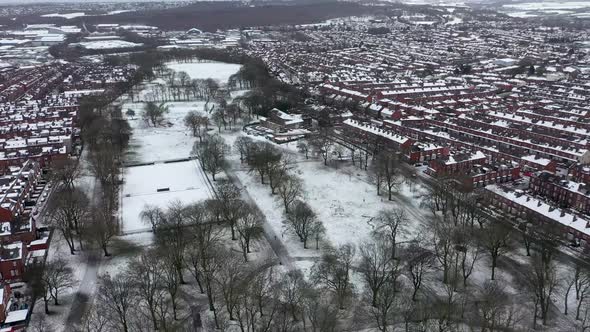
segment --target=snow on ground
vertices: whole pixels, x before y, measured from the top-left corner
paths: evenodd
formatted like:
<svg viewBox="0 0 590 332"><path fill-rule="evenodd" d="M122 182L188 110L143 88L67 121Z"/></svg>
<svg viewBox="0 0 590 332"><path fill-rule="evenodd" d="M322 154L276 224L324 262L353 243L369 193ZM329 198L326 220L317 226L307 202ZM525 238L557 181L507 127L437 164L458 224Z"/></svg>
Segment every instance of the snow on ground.
<svg viewBox="0 0 590 332"><path fill-rule="evenodd" d="M445 25L454 25L463 23L463 19L459 17L455 16L451 16L450 19Z"/></svg>
<svg viewBox="0 0 590 332"><path fill-rule="evenodd" d="M82 252L77 252L76 255L71 255L69 247L59 232L54 232L48 251L47 261L51 261L60 258L66 260L73 273L73 283L72 287L61 292L59 296L59 305L55 306L51 300L49 308L51 314L46 316L46 324L48 329L52 331L63 331L66 327L66 321L77 290L84 277L87 267L85 254ZM32 316L40 315L44 315L44 302L41 300L35 304ZM78 242L75 247L78 249Z"/></svg>
<svg viewBox="0 0 590 332"><path fill-rule="evenodd" d="M430 212L420 207L420 195L424 189L416 184L412 189L409 185L403 184L391 203L385 196L377 196L375 186L369 182L367 172L360 170L349 162L333 167L324 166L322 161L315 159L306 160L302 154L295 154L296 165L293 171L302 181L304 186L304 200L311 206L326 229L326 239L329 244L334 246L351 243L357 246L370 239L374 225L373 220L380 210L400 207L407 211L410 222L407 238L417 235L422 224L430 218ZM309 249L305 250L295 235L287 231L283 224L285 210L276 195L272 196L268 184L262 185L257 175L248 171L245 166L238 166L234 155L231 159L237 176L265 215L275 233L281 234L281 240L298 266L305 267L304 271L309 271L309 261L320 255L319 251L315 250L315 241L311 240L308 244ZM293 153L296 143L278 146L287 153Z"/></svg>
<svg viewBox="0 0 590 332"><path fill-rule="evenodd" d="M75 12L71 13L67 13L63 14L59 13L56 13L41 15L41 17L59 17L67 19L73 19L73 18L85 16L85 13L83 12Z"/></svg>
<svg viewBox="0 0 590 332"><path fill-rule="evenodd" d="M108 49L127 48L131 48L143 46L143 43L136 43L120 40L106 40L102 41L97 41L83 42L76 44L86 49L98 50L99 49Z"/></svg>
<svg viewBox="0 0 590 332"><path fill-rule="evenodd" d="M189 157L191 150L196 139L191 136L190 131L183 125L183 120L187 113L191 111L203 111L204 102L196 101L191 102L172 102L166 103L170 111L166 116L166 120L171 124L166 127L153 127L147 126L141 118L143 103L129 103L123 105L123 110L133 109L137 115L132 119L128 118L128 121L133 130L130 142L131 152L133 161L146 162L184 158Z"/></svg>
<svg viewBox="0 0 590 332"><path fill-rule="evenodd" d="M127 103L123 104L123 110L131 109L135 111L136 117L128 118L132 131L132 137L130 141L130 152L128 156L128 162L149 162L160 161L153 165L130 167L125 170L122 205L123 232L127 233L145 230L151 228L139 220L139 214L145 204L152 204L165 208L172 200L179 200L184 203L194 202L208 198L210 194L206 180L199 164L195 161L190 161L171 163L160 163L161 161L188 158L196 139L192 136L183 123L184 116L191 111L203 113L204 101L189 101L187 102L168 102L169 112L166 116L167 125L155 128L146 125L141 118L141 114L144 103ZM191 63L176 63L172 62L167 64L172 69L178 71L185 71L193 78L213 78L225 82L240 69L240 65L213 62ZM162 188L170 188L167 192L156 192Z"/></svg>
<svg viewBox="0 0 590 332"><path fill-rule="evenodd" d="M153 244L153 233L147 232L143 232L141 233L131 234L118 237L111 246L112 255L108 257L104 257L98 273L101 276L106 274L115 275L123 272L130 260L137 257L139 252Z"/></svg>
<svg viewBox="0 0 590 332"><path fill-rule="evenodd" d="M578 9L590 7L590 2L586 1L541 1L537 2L525 2L521 3L507 4L503 5L504 8L510 8L520 10L548 10L571 9Z"/></svg>
<svg viewBox="0 0 590 332"><path fill-rule="evenodd" d="M224 84L229 80L230 76L240 71L241 65L235 64L216 62L194 62L190 63L168 62L165 66L178 72L185 72L193 79L206 79L210 78Z"/></svg>
<svg viewBox="0 0 590 332"><path fill-rule="evenodd" d="M152 165L131 167L125 168L122 205L122 218L123 232L126 233L149 230L150 226L141 221L139 214L146 204L154 205L165 208L173 201L177 200L183 203L189 203L199 201L210 197L210 192L200 166L196 160L182 162L166 163L159 163ZM169 191L157 192L167 187Z"/></svg>

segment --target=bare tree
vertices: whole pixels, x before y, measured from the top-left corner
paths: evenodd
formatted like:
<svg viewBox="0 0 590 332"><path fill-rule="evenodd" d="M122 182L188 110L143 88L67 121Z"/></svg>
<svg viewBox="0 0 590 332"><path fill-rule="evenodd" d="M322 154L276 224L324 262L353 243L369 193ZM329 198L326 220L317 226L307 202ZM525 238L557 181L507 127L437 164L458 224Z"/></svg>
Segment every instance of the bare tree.
<svg viewBox="0 0 590 332"><path fill-rule="evenodd" d="M303 320L303 304L304 290L308 288L308 286L303 276L300 271L290 270L285 276L280 284L278 285L280 297L284 303L284 313L292 318L292 321ZM278 321L281 321L280 316Z"/></svg>
<svg viewBox="0 0 590 332"><path fill-rule="evenodd" d="M137 300L136 293L132 280L128 277L124 275L118 275L113 278L108 274L100 277L97 298L100 307L104 309L104 313L110 317L110 321L114 329L125 332L129 332L130 328L130 317Z"/></svg>
<svg viewBox="0 0 590 332"><path fill-rule="evenodd" d="M393 325L396 311L397 292L394 280L389 280L384 283L378 296L375 300L375 304L369 309L378 327L379 331L384 332L393 331L394 329Z"/></svg>
<svg viewBox="0 0 590 332"><path fill-rule="evenodd" d="M237 220L236 229L239 235L239 241L245 262L248 262L248 255L251 251L251 243L258 240L263 236L262 222L263 223L261 214L259 212L255 207L245 204L240 216Z"/></svg>
<svg viewBox="0 0 590 332"><path fill-rule="evenodd" d="M169 111L169 107L164 103L158 104L154 102L147 102L144 107L142 113L142 117L146 124L151 125L155 127L159 126L163 124L165 120L165 116Z"/></svg>
<svg viewBox="0 0 590 332"><path fill-rule="evenodd" d="M481 245L490 257L492 262L491 276L491 280L495 280L495 270L497 266L497 259L510 250L510 229L503 225L499 224L499 222L488 223L488 225L481 234Z"/></svg>
<svg viewBox="0 0 590 332"><path fill-rule="evenodd" d="M208 117L199 115L196 111L191 111L184 117L184 125L191 130L193 137L199 137L199 142L203 142L203 129L207 127L209 121Z"/></svg>
<svg viewBox="0 0 590 332"><path fill-rule="evenodd" d="M51 177L53 181L54 181L64 188L68 189L73 190L75 186L75 182L81 175L81 170L78 165L78 161L74 159L68 158L66 159L57 159L52 161L51 166Z"/></svg>
<svg viewBox="0 0 590 332"><path fill-rule="evenodd" d="M388 199L392 200L393 196L392 196L395 191L402 183L402 179L400 169L400 162L398 153L383 153L378 155L376 160L374 161L375 165L372 169L374 173L374 178L379 180L377 182L378 185L383 184L388 192Z"/></svg>
<svg viewBox="0 0 590 332"><path fill-rule="evenodd" d="M153 205L145 204L139 216L143 222L148 224L152 227L152 231L155 232L157 228L163 221L165 217L165 213L160 207Z"/></svg>
<svg viewBox="0 0 590 332"><path fill-rule="evenodd" d="M220 291L230 320L234 320L235 309L241 295L240 293L247 287L246 270L245 262L230 251L222 251L223 258L225 262L216 275L215 281Z"/></svg>
<svg viewBox="0 0 590 332"><path fill-rule="evenodd" d="M114 212L106 201L111 199L109 198L103 198L98 204L98 205L92 208L90 228L90 233L92 234L92 238L100 247L103 251L105 257L110 256L108 248L113 238L117 235L119 230L117 221L115 219Z"/></svg>
<svg viewBox="0 0 590 332"><path fill-rule="evenodd" d="M305 155L306 160L309 159L309 147L308 143L302 140L299 140L297 144L297 148L300 153L304 153Z"/></svg>
<svg viewBox="0 0 590 332"><path fill-rule="evenodd" d="M476 238L478 236L474 232L472 227L466 224L461 224L460 226L456 227L453 236L456 258L456 262L460 267L464 287L467 287L467 282L474 270L476 263L481 256L483 250Z"/></svg>
<svg viewBox="0 0 590 332"><path fill-rule="evenodd" d="M244 136L239 136L236 140L234 144L235 149L240 153L240 161L242 162L250 160L251 156L249 155L251 154L254 143L252 139L248 137Z"/></svg>
<svg viewBox="0 0 590 332"><path fill-rule="evenodd" d="M162 267L162 280L164 288L167 292L171 303L173 317L174 321L178 319L177 313L178 309L178 297L180 290L180 285L183 280L181 279L181 275L179 275L177 265L175 254L170 252L163 252L159 256L160 263Z"/></svg>
<svg viewBox="0 0 590 332"><path fill-rule="evenodd" d="M487 281L484 285L480 296L474 304L474 312L476 316L476 320L472 325L481 326L481 331L486 331L509 330L514 328L514 324L519 321L515 307L501 285L494 281Z"/></svg>
<svg viewBox="0 0 590 332"><path fill-rule="evenodd" d="M568 269L567 273L565 273L565 277L563 279L563 284L561 285L564 289L565 290L564 297L564 315L568 315L568 308L569 296L573 287L576 282L577 274L576 276L576 272L574 269L573 271Z"/></svg>
<svg viewBox="0 0 590 332"><path fill-rule="evenodd" d="M195 203L187 207L187 217L191 226L188 233L188 246L185 251L184 260L185 264L191 273L195 277L201 293L205 293L203 282L204 273L202 259L207 259L210 250L218 245L224 231L215 225L211 220L212 217L207 206L203 203Z"/></svg>
<svg viewBox="0 0 590 332"><path fill-rule="evenodd" d="M49 332L54 331L54 328L51 323L47 321L46 317L48 316L46 315L38 314L34 314L30 316L32 317L31 318L27 328L27 331L34 332Z"/></svg>
<svg viewBox="0 0 590 332"><path fill-rule="evenodd" d="M185 206L179 201L172 201L169 205L164 218L159 227L156 228L155 236L157 245L167 256L175 266L180 282L184 283L182 270L184 266L184 254L188 241L188 234L186 230L189 224L190 216L197 212L192 209Z"/></svg>
<svg viewBox="0 0 590 332"><path fill-rule="evenodd" d="M330 301L330 296L320 289L306 289L302 298L302 308L306 319L312 327L310 331L317 332L335 332L340 330L339 321L341 317L339 308Z"/></svg>
<svg viewBox="0 0 590 332"><path fill-rule="evenodd" d="M44 310L46 315L50 314L49 307L50 295L48 285L48 280L47 275L45 272L44 264L38 263L33 263L28 266L23 277L23 281L27 282L30 287L30 296L34 299L39 300L43 300L44 306Z"/></svg>
<svg viewBox="0 0 590 332"><path fill-rule="evenodd" d="M311 278L315 283L324 287L334 293L338 305L340 309L344 309L346 302L353 293L353 285L350 280L353 260L355 255L355 249L353 245L345 244L336 249L330 250L322 256L321 260L315 264L312 269Z"/></svg>
<svg viewBox="0 0 590 332"><path fill-rule="evenodd" d="M549 312L550 305L552 302L551 296L552 296L559 282L554 261L547 261L540 257L542 255L533 255L531 258L531 270L526 272L526 282L534 301L533 328L536 328L537 320L539 312L540 310L540 317L544 325L546 325Z"/></svg>
<svg viewBox="0 0 590 332"><path fill-rule="evenodd" d="M576 289L577 293L577 297L576 316L576 320L580 320L581 311L582 307L587 305L587 297L590 292L590 276L586 270L584 276L580 277L579 281L576 282L578 285Z"/></svg>
<svg viewBox="0 0 590 332"><path fill-rule="evenodd" d="M56 229L59 230L69 247L71 254L75 253L75 232L81 233L82 229L81 225L83 220L86 216L89 202L87 196L80 190L62 189L55 193L55 198L50 201L48 208L49 224Z"/></svg>
<svg viewBox="0 0 590 332"><path fill-rule="evenodd" d="M226 163L225 157L229 147L221 136L216 135L211 137L210 137L205 141L200 143L196 142L193 148L193 154L198 157L204 171L211 173L213 181L216 181L215 176L225 167Z"/></svg>
<svg viewBox="0 0 590 332"><path fill-rule="evenodd" d="M71 267L69 267L67 261L62 258L63 257L59 257L54 260L50 261L45 264L45 272L44 272L47 288L53 301L54 301L54 305L59 305L59 294L65 290L71 288L73 285L73 273Z"/></svg>
<svg viewBox="0 0 590 332"><path fill-rule="evenodd" d="M159 326L158 307L158 302L163 300L163 296L164 290L162 278L163 273L161 264L160 264L157 251L152 249L141 254L139 258L128 264L128 276L135 290L139 304L148 312L153 325L154 330L158 330Z"/></svg>
<svg viewBox="0 0 590 332"><path fill-rule="evenodd" d="M288 180L288 178L293 176L289 172L292 168L292 157L281 154L281 158L275 162L269 163L268 168L268 172L269 184L271 188L271 193L274 195L281 184Z"/></svg>
<svg viewBox="0 0 590 332"><path fill-rule="evenodd" d="M89 168L92 174L100 181L101 185L113 184L117 182L120 171L118 161L119 155L117 150L111 145L103 144L88 154Z"/></svg>
<svg viewBox="0 0 590 332"><path fill-rule="evenodd" d="M363 281L370 294L371 305L376 308L380 289L395 276L399 273L399 263L392 258L389 244L380 239L377 239L370 242L363 243L360 247L360 254L361 262L359 268Z"/></svg>
<svg viewBox="0 0 590 332"><path fill-rule="evenodd" d="M270 172L280 163L283 158L282 152L280 151L271 144L266 142L264 143L258 143L251 149L250 154L249 164L251 172L257 172L260 177L262 185L266 176L270 177Z"/></svg>
<svg viewBox="0 0 590 332"><path fill-rule="evenodd" d="M303 189L302 183L300 179L293 175L288 175L281 180L278 184L278 192L284 206L286 212L288 215L290 211L290 207L296 199L302 195Z"/></svg>
<svg viewBox="0 0 590 332"><path fill-rule="evenodd" d="M406 270L412 283L413 289L412 295L411 297L412 301L416 301L416 297L424 281L425 276L433 270L434 256L432 252L420 246L418 242L412 242L405 251Z"/></svg>
<svg viewBox="0 0 590 332"><path fill-rule="evenodd" d="M314 228L314 224L319 222L315 213L307 203L301 201L297 201L292 205L294 205L292 210L287 217L285 221L287 227L295 233L303 244L305 249L307 249L307 242L309 238L313 235Z"/></svg>
<svg viewBox="0 0 590 332"><path fill-rule="evenodd" d="M397 207L396 209L386 210L381 211L375 221L376 222L375 233L387 241L390 247L392 260L396 258L396 252L398 236L404 234L409 222L406 211Z"/></svg>
<svg viewBox="0 0 590 332"><path fill-rule="evenodd" d="M321 133L309 139L309 143L315 153L321 156L324 161L324 165L327 166L332 149L334 145L333 141L329 138L327 134Z"/></svg>
<svg viewBox="0 0 590 332"><path fill-rule="evenodd" d="M429 230L432 236L432 240L434 247L434 256L440 265L443 271L443 283L448 284L450 280L451 268L454 264L455 260L455 250L453 238L453 235L455 231L455 226L447 220L435 218L435 220L432 224Z"/></svg>

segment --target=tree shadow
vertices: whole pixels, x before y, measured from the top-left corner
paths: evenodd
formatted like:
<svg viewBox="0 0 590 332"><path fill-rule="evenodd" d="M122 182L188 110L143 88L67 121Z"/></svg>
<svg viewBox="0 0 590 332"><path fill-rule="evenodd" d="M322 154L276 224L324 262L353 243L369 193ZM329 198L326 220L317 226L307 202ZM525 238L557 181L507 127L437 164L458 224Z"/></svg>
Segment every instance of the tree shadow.
<svg viewBox="0 0 590 332"><path fill-rule="evenodd" d="M114 238L110 246L110 249L113 256L136 256L143 251L143 247L131 241L121 238Z"/></svg>

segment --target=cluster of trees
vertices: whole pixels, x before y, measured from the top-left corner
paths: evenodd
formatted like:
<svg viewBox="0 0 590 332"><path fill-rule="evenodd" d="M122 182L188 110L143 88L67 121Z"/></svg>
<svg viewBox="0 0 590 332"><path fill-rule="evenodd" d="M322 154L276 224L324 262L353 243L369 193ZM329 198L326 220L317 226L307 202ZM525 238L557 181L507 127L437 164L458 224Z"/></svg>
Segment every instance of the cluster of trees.
<svg viewBox="0 0 590 332"><path fill-rule="evenodd" d="M153 228L155 236L155 246L130 263L124 271L115 276L106 275L101 278L96 306L87 312L81 327L83 331L95 331L89 326L108 325L108 330L127 331L139 328L159 330L178 330L183 305L196 300L181 290L181 285L186 283L185 274L190 274L196 282L199 292L206 295L216 325L220 327L220 316L224 304L232 320L237 315L246 315L240 310L267 310L262 293L256 307L238 309L242 292L255 280L264 279L269 274L270 264L266 263L262 266L251 266L247 264L254 244L262 237L262 216L255 207L242 200L240 190L229 182L219 182L216 188L216 198L185 205L173 201L166 209L145 205L140 217ZM229 234L237 245L238 250L227 244ZM151 324L146 325L146 317Z"/></svg>
<svg viewBox="0 0 590 332"><path fill-rule="evenodd" d="M230 147L226 144L224 138L218 135L214 135L212 136L207 136L206 139L195 142L191 154L198 159L203 170L211 174L213 181L216 181L216 174L217 174L223 171L227 164L226 157L227 153L230 151Z"/></svg>
<svg viewBox="0 0 590 332"><path fill-rule="evenodd" d="M84 149L88 151L86 155L87 169L97 180L92 192L88 193L77 186L77 181L82 174L82 167L76 159L55 160L52 164L51 173L53 181L56 185L55 192L48 204L47 219L50 226L59 231L69 247L72 254L76 252L76 241L81 251L84 247L83 243L96 244L103 250L105 257L109 255L108 246L112 239L118 233L118 221L116 217L120 182L120 166L122 155L129 141L130 129L126 121L122 119L120 107L108 107L109 111L98 113L89 123L87 128L83 128Z"/></svg>
<svg viewBox="0 0 590 332"><path fill-rule="evenodd" d="M303 199L304 194L302 181L293 172L293 160L269 142L256 142L247 137L243 136L236 139L235 148L240 154L241 162L247 164L249 171L258 175L262 184L268 184L271 190L272 195L276 195L278 200L282 203L286 214L285 223L286 228L297 236L307 250L309 240L314 240L316 249L319 249L319 243L325 232L325 228L313 210Z"/></svg>
<svg viewBox="0 0 590 332"><path fill-rule="evenodd" d="M143 120L147 126L151 126L156 127L164 125L166 122L165 115L169 113L169 107L164 102L160 103L151 102L147 102L144 106L141 115ZM135 110L129 109L126 113L127 115L133 117L135 114Z"/></svg>
<svg viewBox="0 0 590 332"><path fill-rule="evenodd" d="M27 272L23 279L29 283L32 295L35 300L41 299L44 304L45 314L50 314L49 304L52 300L54 305L60 305L59 298L60 294L73 286L73 272L67 261L62 257L58 257L43 264L37 263L31 265L27 267Z"/></svg>
<svg viewBox="0 0 590 332"><path fill-rule="evenodd" d="M306 90L282 82L271 75L262 60L246 57L241 62L242 66L238 73L231 76L229 82L229 86L235 89L250 89L246 94L235 99L236 103L246 109L249 114L253 114L267 116L269 111L275 107L284 111L291 109L304 108L304 102L309 96Z"/></svg>
<svg viewBox="0 0 590 332"><path fill-rule="evenodd" d="M164 81L161 84L149 85L149 91L145 93L143 101L154 102L176 101L199 100L204 100L208 103L213 99L218 97L218 93L220 89L219 85L214 79L192 79L185 71L178 72L169 68L161 66L156 70L156 75Z"/></svg>
<svg viewBox="0 0 590 332"><path fill-rule="evenodd" d="M372 162L370 169L370 175L377 188L377 194L380 195L383 189L386 191L389 200L392 200L392 196L399 188L403 181L404 177L402 176L401 165L401 155L397 152L390 152L388 151L383 153L379 153Z"/></svg>
<svg viewBox="0 0 590 332"><path fill-rule="evenodd" d="M69 157L52 161L49 174L54 187L54 192L47 204L45 221L54 231L59 233L67 245L72 256L78 251L100 249L106 256L110 255L108 248L113 238L118 232L118 221L116 217L118 206L120 163L122 154L127 146L130 134L129 126L122 116L120 107L107 106L108 98L87 99L81 105L81 119L83 143L83 149L87 151L83 164L78 159ZM49 301L53 300L54 305L59 305L59 293L73 285L72 269L64 257L58 257L43 263L38 263L28 267L25 279L30 282L34 300L43 299L45 306L45 311L49 314ZM79 186L79 179L86 172L90 172L97 180L91 193Z"/></svg>
<svg viewBox="0 0 590 332"><path fill-rule="evenodd" d="M575 303L575 317L580 326L587 326L586 295L588 272L586 264L579 264L563 278L559 273L555 258L556 248L560 242L559 230L546 224L540 225L532 215L527 216L519 232L486 214L484 208L487 203L487 197L472 192L463 186L460 178L449 178L433 183L427 195L423 197L423 207L432 211L432 220L416 237L402 242L396 241L396 237L403 232L409 218L404 211L396 210L381 213L376 219L375 229L379 235L372 242L359 247L362 257L360 265L356 270L362 274L367 266L383 268L381 275L391 277L393 291L384 286L384 298L379 299L375 292L378 285L387 284L383 279L374 280L378 274L373 271L365 275L367 289L371 291L366 297L371 299L370 316L375 318L381 331L392 330L392 325L402 320L406 327L431 325L430 328L455 329L460 325L479 326L486 330L523 328L523 319L530 318L533 328L537 328L539 320L546 326L556 305L557 290L565 291L564 313L568 315L568 307ZM373 159L369 171L379 190L384 188L390 196L404 179L398 153L380 150ZM516 243L522 243L530 261L515 267L520 271L518 285L526 292L516 298L508 296L508 291L501 281L496 281L498 264L514 264L510 257L516 248ZM489 263L489 280L483 283L470 280ZM299 148L302 153L308 153L311 142L299 142ZM435 276L439 276L444 292L432 294L432 287L441 288ZM315 143L318 154L336 148L321 148L322 144ZM385 257L384 252L389 252L394 262L376 258ZM409 299L402 296L404 287L408 289ZM572 302L571 295L576 289L576 292L576 300ZM522 303L530 304L523 309Z"/></svg>
<svg viewBox="0 0 590 332"><path fill-rule="evenodd" d="M433 222L429 226L428 239L433 245L431 251L443 273L443 283L460 296L474 296L475 291L469 289L468 279L476 272L483 258L487 258L490 270L490 282L485 284L484 300L491 301L494 307L487 303L479 303L477 309L485 312L489 315L494 312L500 313L495 317L505 323L516 324L515 301L508 300L503 292L498 293L500 287L495 274L499 263L511 264L509 257L517 248L517 243L521 243L529 259L527 263L517 266L520 271L518 284L526 295L524 300L532 310L531 315L532 327L537 329L539 319L543 325L547 325L552 311L556 305L555 300L557 290L565 290L564 315L568 314L569 295L572 288L576 289L576 319L585 327L588 316L583 310L588 304L584 302L589 272L586 264L576 262L574 270L559 274L556 258L560 241L560 230L549 224L539 224L532 215L526 216L518 232L510 226L486 214L484 208L487 203L487 197L465 190L457 179L443 179L432 186L423 204L433 212ZM502 326L490 320L486 328ZM490 311L498 305L505 307L502 311ZM520 316L524 318L525 312L521 310Z"/></svg>

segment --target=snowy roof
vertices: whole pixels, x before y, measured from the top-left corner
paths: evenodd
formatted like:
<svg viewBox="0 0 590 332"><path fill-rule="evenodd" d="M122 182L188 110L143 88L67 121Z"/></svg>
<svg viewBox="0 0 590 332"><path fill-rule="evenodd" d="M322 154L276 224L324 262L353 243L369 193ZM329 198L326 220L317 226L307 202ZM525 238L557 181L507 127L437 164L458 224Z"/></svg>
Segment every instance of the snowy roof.
<svg viewBox="0 0 590 332"><path fill-rule="evenodd" d="M343 121L343 124L368 132L372 134L380 136L385 138L398 144L403 144L409 141L409 138L395 134L368 124L364 124L357 121L350 119L346 119L348 120Z"/></svg>
<svg viewBox="0 0 590 332"><path fill-rule="evenodd" d="M590 228L585 227L590 224L590 220L573 214L565 210L556 208L534 197L514 191L506 190L496 185L489 185L485 188L494 193L529 209L565 226L569 227L577 231L590 236Z"/></svg>
<svg viewBox="0 0 590 332"><path fill-rule="evenodd" d="M20 322L26 320L26 319L28 315L28 309L22 309L24 310L19 310L8 312L8 314L4 322L6 324L15 323Z"/></svg>
<svg viewBox="0 0 590 332"><path fill-rule="evenodd" d="M467 158L458 160L453 156L451 155L447 161L445 161L446 166L447 165L454 164L460 162L469 161L488 158L487 157L484 153L480 151L476 151L476 152L470 154Z"/></svg>
<svg viewBox="0 0 590 332"><path fill-rule="evenodd" d="M521 159L527 161L544 166L547 166L552 160L545 158L538 157L535 155L529 155L521 157Z"/></svg>

